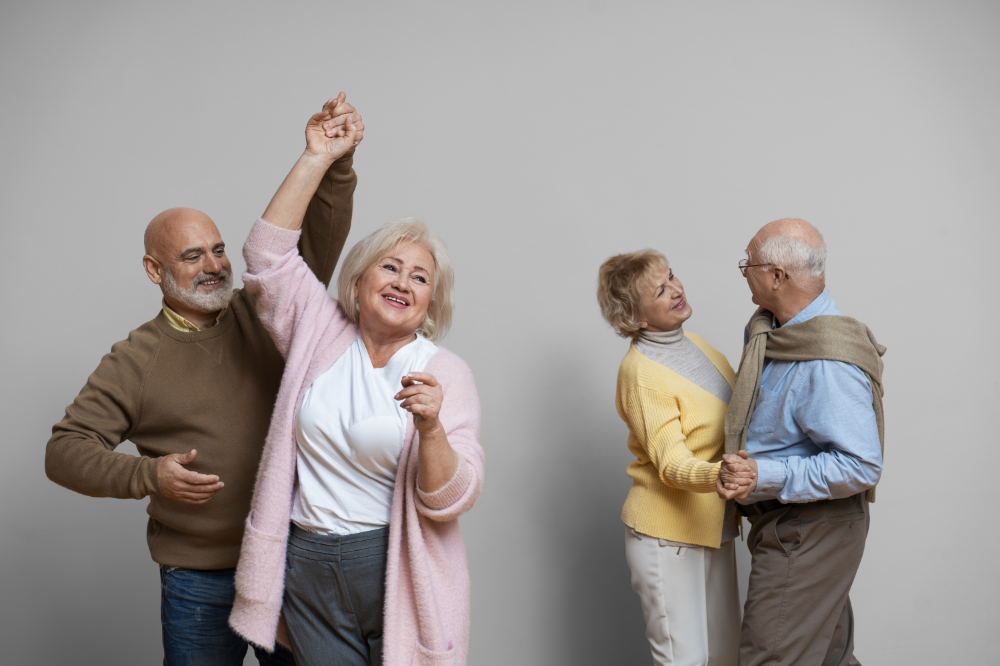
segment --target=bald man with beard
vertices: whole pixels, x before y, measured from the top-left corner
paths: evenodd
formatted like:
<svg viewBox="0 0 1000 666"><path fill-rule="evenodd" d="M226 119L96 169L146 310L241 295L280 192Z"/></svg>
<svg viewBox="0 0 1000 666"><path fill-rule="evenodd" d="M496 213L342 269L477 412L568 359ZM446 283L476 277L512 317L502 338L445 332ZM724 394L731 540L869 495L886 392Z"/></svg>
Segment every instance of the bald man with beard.
<svg viewBox="0 0 1000 666"><path fill-rule="evenodd" d="M162 308L158 315L112 347L54 429L46 449L45 468L50 480L87 496L142 499L149 496L147 538L152 559L160 565L163 640L166 665L242 664L249 645L227 626L234 595L234 576L257 468L285 363L257 315L254 296L233 286L232 268L218 228L206 214L190 208L173 208L156 215L145 230L143 264L147 277L162 290ZM312 271L328 286L350 229L354 188L353 153L364 133L361 119L342 93L314 116L331 136L345 136L349 116L355 129L353 146L327 172L305 215L299 249ZM270 654L254 646L260 664L295 664L290 652L282 648ZM126 438L137 446L139 457L114 451Z"/></svg>
<svg viewBox="0 0 1000 666"><path fill-rule="evenodd" d="M863 323L841 314L825 285L826 245L819 231L801 219L782 219L763 226L749 243L741 268L758 309L745 330L745 346L726 420L726 449L716 491L725 499L736 498L739 512L752 524L747 541L752 560L738 662L740 666L786 665L851 666L860 664L853 652L854 619L849 593L863 554L869 526L869 506L882 471L882 355L886 352Z"/></svg>

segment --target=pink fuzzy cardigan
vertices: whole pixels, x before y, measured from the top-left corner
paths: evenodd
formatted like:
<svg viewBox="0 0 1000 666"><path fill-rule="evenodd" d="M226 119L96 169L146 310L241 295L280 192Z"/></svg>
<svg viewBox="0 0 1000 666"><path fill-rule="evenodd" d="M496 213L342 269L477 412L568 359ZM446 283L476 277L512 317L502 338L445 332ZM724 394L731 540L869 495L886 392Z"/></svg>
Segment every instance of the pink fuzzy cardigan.
<svg viewBox="0 0 1000 666"><path fill-rule="evenodd" d="M295 418L305 390L347 350L359 334L296 251L299 232L283 229L258 219L245 243L244 254L249 271L243 275L247 291L256 296L259 315L287 362L257 476L251 510L246 523L236 578L236 598L230 618L230 626L252 643L272 649L276 640L287 643L281 616L285 554L296 482ZM391 512L384 615L383 662L386 666L466 664L469 638L470 589L465 550L457 518L473 506L483 483L484 455L479 442L479 402L471 372L460 358L442 348L432 358L425 369L439 380L445 394L440 416L450 443L460 456L455 476L441 489L429 494L417 488L417 436L410 415L400 459Z"/></svg>

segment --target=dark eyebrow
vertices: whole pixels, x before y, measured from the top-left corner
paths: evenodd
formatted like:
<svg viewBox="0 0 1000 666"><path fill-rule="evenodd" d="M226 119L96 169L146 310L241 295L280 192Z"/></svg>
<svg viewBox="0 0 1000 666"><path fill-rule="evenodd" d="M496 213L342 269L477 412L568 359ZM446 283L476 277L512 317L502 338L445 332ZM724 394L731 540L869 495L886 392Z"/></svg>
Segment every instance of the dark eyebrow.
<svg viewBox="0 0 1000 666"><path fill-rule="evenodd" d="M183 257L191 253L196 252L204 252L203 248L199 246L200 247L194 247L188 248L182 251L178 256Z"/></svg>

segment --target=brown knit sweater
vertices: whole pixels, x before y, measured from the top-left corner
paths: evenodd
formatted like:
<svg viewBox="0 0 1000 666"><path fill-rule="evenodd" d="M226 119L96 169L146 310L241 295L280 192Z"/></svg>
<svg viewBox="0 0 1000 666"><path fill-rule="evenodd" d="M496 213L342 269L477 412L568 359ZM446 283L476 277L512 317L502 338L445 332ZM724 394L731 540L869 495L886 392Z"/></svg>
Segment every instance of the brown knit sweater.
<svg viewBox="0 0 1000 666"><path fill-rule="evenodd" d="M199 332L182 332L171 327L162 313L113 346L54 429L46 450L46 473L52 481L88 496L140 499L149 495L147 539L153 560L163 565L199 569L236 567L255 476L285 363L257 316L253 295L236 289L228 311L216 326ZM332 165L307 210L299 249L310 268L328 285L350 229L355 176L350 156ZM197 448L197 458L187 469L206 474L217 474L226 486L202 506L163 498L157 479L157 457L172 453L184 453ZM141 458L113 451L126 438L136 445Z"/></svg>

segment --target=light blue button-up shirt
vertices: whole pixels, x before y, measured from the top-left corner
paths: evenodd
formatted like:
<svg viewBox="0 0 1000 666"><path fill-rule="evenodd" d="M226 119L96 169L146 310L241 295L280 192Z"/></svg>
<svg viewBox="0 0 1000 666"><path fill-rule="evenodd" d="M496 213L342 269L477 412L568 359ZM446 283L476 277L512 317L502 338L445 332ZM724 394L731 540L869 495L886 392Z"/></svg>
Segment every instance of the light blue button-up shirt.
<svg viewBox="0 0 1000 666"><path fill-rule="evenodd" d="M848 363L826 360L791 362L766 359L757 402L747 431L747 452L758 464L757 488L743 503L774 499L789 503L848 497L872 487L879 481L882 467L881 449L873 406L871 385L863 371ZM785 325L798 324L818 315L842 315L825 288L814 301ZM749 342L749 324L743 340Z"/></svg>

